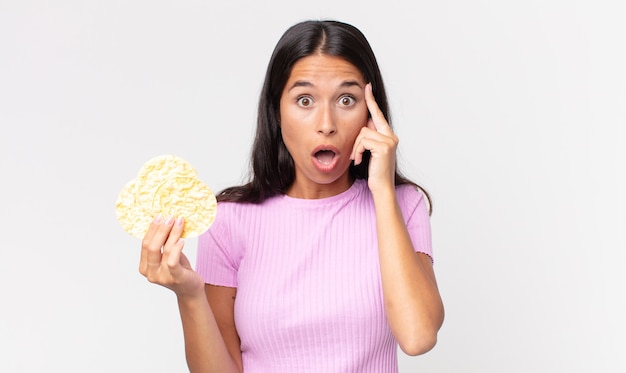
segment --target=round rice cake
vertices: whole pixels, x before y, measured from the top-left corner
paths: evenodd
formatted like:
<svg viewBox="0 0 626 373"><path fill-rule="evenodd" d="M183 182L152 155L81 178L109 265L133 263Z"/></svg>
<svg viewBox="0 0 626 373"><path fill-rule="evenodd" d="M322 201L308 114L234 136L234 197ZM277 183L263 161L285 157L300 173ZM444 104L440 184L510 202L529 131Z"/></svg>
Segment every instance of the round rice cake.
<svg viewBox="0 0 626 373"><path fill-rule="evenodd" d="M163 216L183 217L185 221L185 225L182 237L198 236L207 230L215 219L217 203L216 198L211 189L199 179L187 177L176 177L168 179L160 185L154 195L153 204L153 211L157 211Z"/></svg>
<svg viewBox="0 0 626 373"><path fill-rule="evenodd" d="M142 166L138 173L137 178L149 182L168 179L169 178L180 176L197 178L198 176L196 169L187 161L175 155L161 155L151 159Z"/></svg>
<svg viewBox="0 0 626 373"><path fill-rule="evenodd" d="M150 160L143 165L136 178L127 183L120 192L116 204L116 215L123 229L134 237L143 238L155 216L159 214L163 216L182 217L186 220L182 237L192 237L200 235L209 228L215 218L217 205L215 196L208 186L198 179L197 171L186 161L179 157L171 155L161 155Z"/></svg>
<svg viewBox="0 0 626 373"><path fill-rule="evenodd" d="M142 198L141 194L150 194L148 189L148 193L144 190L140 189L136 179L126 184L119 194L116 204L116 212L117 218L123 229L134 237L143 238L149 227L155 215L152 211L152 206L141 203Z"/></svg>
<svg viewBox="0 0 626 373"><path fill-rule="evenodd" d="M135 196L137 200L136 203L140 205L145 209L154 215L159 212L152 211L152 201L154 192L166 179L177 177L190 177L197 178L197 171L188 162L181 158L173 155L162 155L154 158L145 163L139 171L135 180L138 186L138 190Z"/></svg>

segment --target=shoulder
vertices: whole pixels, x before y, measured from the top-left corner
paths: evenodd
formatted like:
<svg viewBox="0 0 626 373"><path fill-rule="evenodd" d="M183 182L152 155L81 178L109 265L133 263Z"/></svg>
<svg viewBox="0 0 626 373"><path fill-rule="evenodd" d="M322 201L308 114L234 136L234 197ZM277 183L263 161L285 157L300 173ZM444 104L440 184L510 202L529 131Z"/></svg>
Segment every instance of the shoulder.
<svg viewBox="0 0 626 373"><path fill-rule="evenodd" d="M397 199L403 214L407 218L413 215L418 211L420 215L429 216L428 212L430 207L427 199L423 191L413 184L404 184L396 186L396 191Z"/></svg>
<svg viewBox="0 0 626 373"><path fill-rule="evenodd" d="M404 203L410 204L425 203L425 197L423 192L416 186L412 184L402 184L397 186L396 187L396 194L401 205Z"/></svg>

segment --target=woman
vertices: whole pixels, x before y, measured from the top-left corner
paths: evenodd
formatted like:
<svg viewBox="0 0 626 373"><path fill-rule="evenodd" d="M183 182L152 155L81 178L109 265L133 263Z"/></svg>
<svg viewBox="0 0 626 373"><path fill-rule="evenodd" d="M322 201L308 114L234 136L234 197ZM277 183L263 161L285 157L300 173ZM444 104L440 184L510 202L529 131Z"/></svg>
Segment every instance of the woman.
<svg viewBox="0 0 626 373"><path fill-rule="evenodd" d="M151 281L171 288L177 295L184 330L188 367L194 372L397 372L397 345L410 356L425 353L434 346L444 313L433 270L427 194L397 172L395 156L398 140L388 123L388 109L382 78L373 52L361 32L349 24L331 21L306 21L290 27L280 39L271 57L260 99L257 132L252 152L252 173L250 183L220 192L217 220L199 240L197 272L182 253L182 219L156 217L143 241L140 271Z"/></svg>

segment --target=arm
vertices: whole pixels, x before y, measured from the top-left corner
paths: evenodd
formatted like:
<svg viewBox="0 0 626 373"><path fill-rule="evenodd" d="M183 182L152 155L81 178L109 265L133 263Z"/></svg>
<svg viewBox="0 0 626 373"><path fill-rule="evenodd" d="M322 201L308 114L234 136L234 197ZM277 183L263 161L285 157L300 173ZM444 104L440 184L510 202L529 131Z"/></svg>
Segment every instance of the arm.
<svg viewBox="0 0 626 373"><path fill-rule="evenodd" d="M234 306L237 289L230 287L217 286L206 284L205 289L206 297L214 314L216 322L227 349L232 358L241 372L243 371L241 351L241 342L235 325L234 314Z"/></svg>
<svg viewBox="0 0 626 373"><path fill-rule="evenodd" d="M365 88L365 97L371 117L366 127L362 129L355 142L352 157L357 165L361 162L363 152L368 149L371 154L369 166L368 186L373 196L375 208L383 294L385 309L391 330L403 351L410 355L417 355L427 352L435 345L438 331L443 323L444 313L443 304L437 286L430 258L426 255L416 253L412 243L399 206L395 189L395 157L398 139L392 131L374 99L370 83Z"/></svg>
<svg viewBox="0 0 626 373"><path fill-rule="evenodd" d="M220 372L240 372L241 370L230 355L204 291L204 282L200 275L193 270L187 258L182 252L184 242L180 237L182 233L184 224L183 219L163 219L157 216L151 225L142 242L141 258L139 271L151 282L159 284L174 291L177 297L183 328L187 361L190 372L197 373Z"/></svg>
<svg viewBox="0 0 626 373"><path fill-rule="evenodd" d="M383 293L385 308L391 329L403 351L410 355L417 355L427 352L435 345L438 331L443 323L444 313L442 301L438 290L432 265L431 258L425 254L415 252L398 204L394 188L386 192L381 191L374 194L374 199L376 210L378 241Z"/></svg>

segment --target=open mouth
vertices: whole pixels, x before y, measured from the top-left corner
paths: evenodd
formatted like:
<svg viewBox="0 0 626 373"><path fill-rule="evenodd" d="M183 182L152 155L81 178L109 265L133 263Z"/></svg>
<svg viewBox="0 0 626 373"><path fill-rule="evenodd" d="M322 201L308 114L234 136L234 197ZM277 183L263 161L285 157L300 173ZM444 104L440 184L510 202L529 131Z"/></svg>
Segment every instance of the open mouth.
<svg viewBox="0 0 626 373"><path fill-rule="evenodd" d="M319 163L325 165L330 165L337 154L333 151L328 149L323 149L314 153L314 156Z"/></svg>

